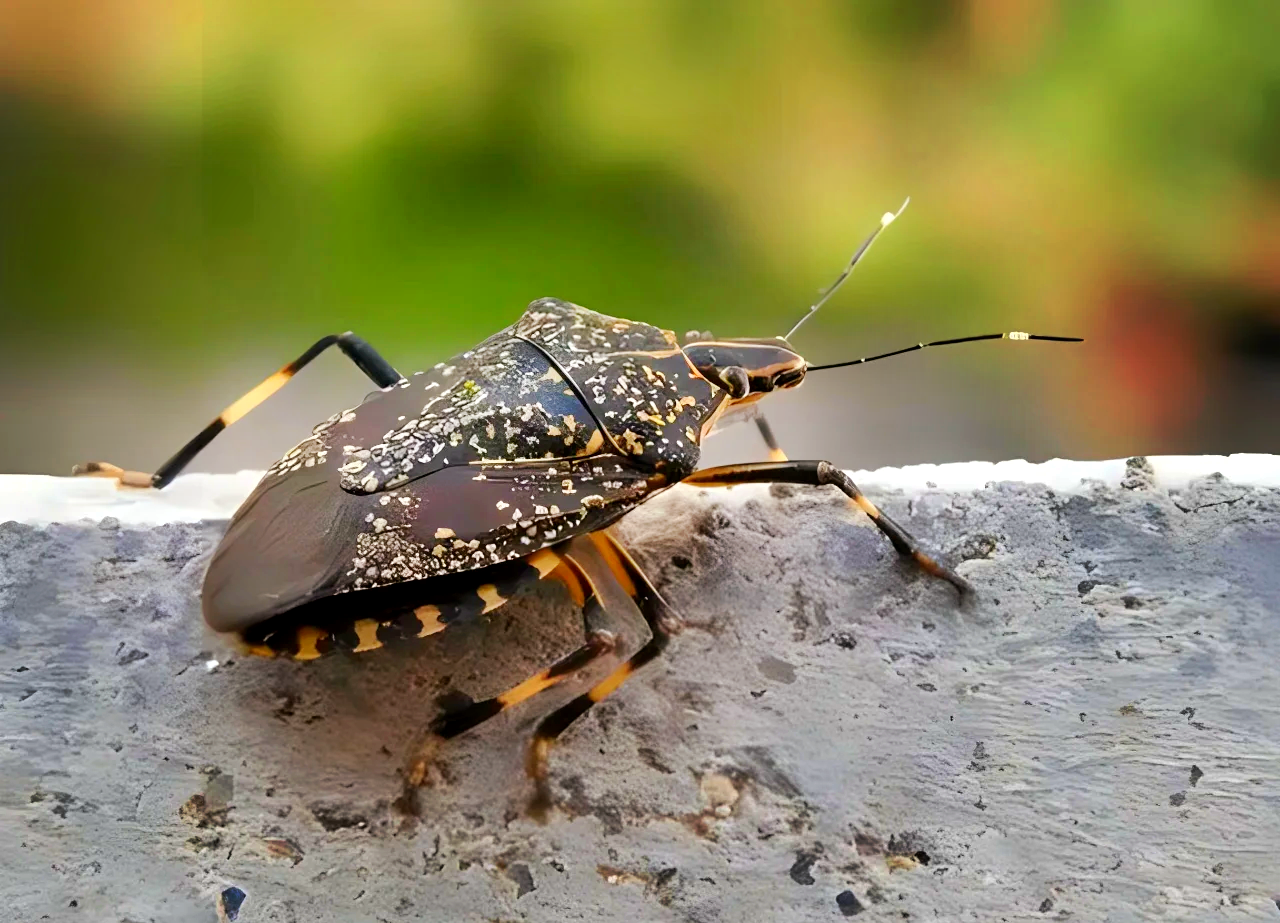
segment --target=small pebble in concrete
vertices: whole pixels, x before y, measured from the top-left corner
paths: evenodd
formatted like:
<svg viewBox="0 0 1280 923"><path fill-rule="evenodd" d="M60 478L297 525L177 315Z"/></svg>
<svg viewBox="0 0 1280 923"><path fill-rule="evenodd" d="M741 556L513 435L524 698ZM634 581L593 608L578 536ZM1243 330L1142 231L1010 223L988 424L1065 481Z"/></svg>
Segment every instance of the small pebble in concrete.
<svg viewBox="0 0 1280 923"><path fill-rule="evenodd" d="M700 782L701 793L712 811L718 816L726 816L731 813L740 796L739 790L731 778L720 773L711 772L703 776Z"/></svg>
<svg viewBox="0 0 1280 923"><path fill-rule="evenodd" d="M1155 471L1150 461L1144 456L1136 456L1126 460L1126 471L1121 481L1121 488L1128 490L1148 490L1153 488L1155 484Z"/></svg>
<svg viewBox="0 0 1280 923"><path fill-rule="evenodd" d="M847 917L856 915L860 913L864 910L864 906L854 893L848 889L836 895L836 903L842 914Z"/></svg>
<svg viewBox="0 0 1280 923"><path fill-rule="evenodd" d="M124 666L145 659L149 656L148 652L133 648L119 658L117 662L119 666Z"/></svg>
<svg viewBox="0 0 1280 923"><path fill-rule="evenodd" d="M225 889L220 893L217 906L217 912L220 921L224 920L233 923L237 918L246 896L245 892L237 887L233 886Z"/></svg>

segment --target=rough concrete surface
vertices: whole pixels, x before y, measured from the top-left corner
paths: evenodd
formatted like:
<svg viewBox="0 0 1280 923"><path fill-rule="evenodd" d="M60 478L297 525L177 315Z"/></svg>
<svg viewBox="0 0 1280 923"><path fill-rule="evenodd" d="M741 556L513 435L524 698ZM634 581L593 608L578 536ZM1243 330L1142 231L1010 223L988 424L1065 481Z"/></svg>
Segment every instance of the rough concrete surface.
<svg viewBox="0 0 1280 923"><path fill-rule="evenodd" d="M832 490L673 490L627 517L619 531L690 624L665 655L573 727L551 757L557 809L544 827L523 816L522 749L534 718L582 686L548 692L443 749L436 784L417 793L417 818L396 806L407 758L442 694L491 695L577 644L580 618L556 591L545 590L473 627L452 629L415 647L300 664L240 658L201 624L197 591L223 522L125 527L114 521L0 528L0 920L213 921L244 892L239 921L639 921L982 920L1280 920L1280 491L1207 478L1169 493L1134 464L1122 487L1095 486L1070 496L1031 484L998 484L973 492L876 495L873 499L947 556L980 592L962 607L950 587L916 572Z"/></svg>

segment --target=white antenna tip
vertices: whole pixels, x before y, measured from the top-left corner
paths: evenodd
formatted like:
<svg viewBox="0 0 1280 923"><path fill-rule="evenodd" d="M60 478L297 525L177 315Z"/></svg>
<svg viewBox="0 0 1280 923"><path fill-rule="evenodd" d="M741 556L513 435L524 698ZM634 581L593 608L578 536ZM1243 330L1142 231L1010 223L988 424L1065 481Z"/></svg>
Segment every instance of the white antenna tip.
<svg viewBox="0 0 1280 923"><path fill-rule="evenodd" d="M1007 338L1011 340L1029 340L1030 336L1027 332L1012 331L1007 334Z"/></svg>
<svg viewBox="0 0 1280 923"><path fill-rule="evenodd" d="M908 197L896 212L886 212L881 219L881 228L887 228L896 218L900 216L910 202L910 198Z"/></svg>

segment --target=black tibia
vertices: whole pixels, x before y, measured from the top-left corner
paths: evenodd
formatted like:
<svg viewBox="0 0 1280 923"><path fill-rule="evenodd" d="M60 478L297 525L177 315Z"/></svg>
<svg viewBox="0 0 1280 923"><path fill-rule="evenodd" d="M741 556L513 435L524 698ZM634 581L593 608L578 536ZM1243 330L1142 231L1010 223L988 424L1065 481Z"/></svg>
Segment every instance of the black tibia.
<svg viewBox="0 0 1280 923"><path fill-rule="evenodd" d="M502 694L485 700L481 700L441 716L432 722L430 729L435 736L447 740L466 732L507 709L568 678L614 648L615 644L612 634L598 630L589 632L585 643L549 667Z"/></svg>
<svg viewBox="0 0 1280 923"><path fill-rule="evenodd" d="M379 388L387 388L401 380L401 375L365 341L351 332L323 337L295 360L273 374L229 406L153 474L125 470L105 462L90 462L73 467L73 475L89 475L115 478L123 486L163 488L167 484L224 429L242 417L284 385L294 374L331 346L337 345Z"/></svg>
<svg viewBox="0 0 1280 923"><path fill-rule="evenodd" d="M757 411L754 419L758 430L769 451L771 461L776 462L787 461L787 457L780 445L767 419L762 412Z"/></svg>
<svg viewBox="0 0 1280 923"><path fill-rule="evenodd" d="M787 483L817 486L835 486L848 496L877 526L888 538L899 553L913 558L922 569L934 576L947 580L963 594L972 591L971 585L950 568L922 550L918 542L910 533L881 511L867 498L843 470L826 461L789 461L730 465L701 470L686 478L685 483L700 486L728 486L747 483Z"/></svg>
<svg viewBox="0 0 1280 923"><path fill-rule="evenodd" d="M596 584L570 552L560 556L569 573L560 577L582 609L585 627L585 641L582 645L550 666L499 695L472 703L460 709L441 715L430 726L431 733L442 739L450 739L468 731L505 710L565 680L601 656L614 650L616 644L613 632L592 625L607 617L596 589Z"/></svg>
<svg viewBox="0 0 1280 923"><path fill-rule="evenodd" d="M547 754L558 736L594 705L613 693L638 669L659 656L667 645L671 636L681 630L681 620L626 551L607 532L597 532L588 537L594 541L600 557L612 573L612 586L626 592L645 619L651 636L644 645L606 677L586 692L576 697L547 716L539 723L529 748L526 769L536 786L535 796L530 804L530 812L536 817L544 816L552 801L547 783Z"/></svg>

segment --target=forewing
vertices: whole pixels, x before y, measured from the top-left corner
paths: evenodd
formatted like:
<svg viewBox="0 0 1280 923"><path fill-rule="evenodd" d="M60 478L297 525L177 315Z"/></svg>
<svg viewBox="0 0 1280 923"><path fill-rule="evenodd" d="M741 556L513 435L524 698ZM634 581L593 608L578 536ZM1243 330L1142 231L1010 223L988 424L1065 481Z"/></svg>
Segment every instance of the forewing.
<svg viewBox="0 0 1280 923"><path fill-rule="evenodd" d="M548 463L450 466L411 484L372 495L349 494L337 485L334 470L315 466L265 478L238 511L206 574L203 597L206 620L218 631L237 631L307 602L337 594L460 573L523 557L577 535L604 528L647 497L653 490L646 472L635 469L626 459L607 455Z"/></svg>
<svg viewBox="0 0 1280 923"><path fill-rule="evenodd" d="M451 466L409 486L384 494L387 500L353 538L351 565L341 581L343 589L359 590L407 580L461 572L524 556L577 535L605 527L654 492L647 473L613 455L541 464Z"/></svg>
<svg viewBox="0 0 1280 923"><path fill-rule="evenodd" d="M551 460L592 455L604 445L605 439L579 397L540 351L505 330L465 353L371 397L365 403L340 415L323 433L329 458L340 466L342 489L357 494L372 494L402 486L449 467L489 461Z"/></svg>

